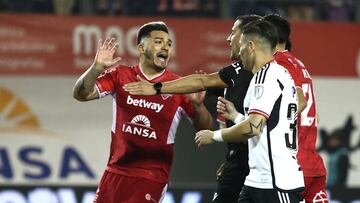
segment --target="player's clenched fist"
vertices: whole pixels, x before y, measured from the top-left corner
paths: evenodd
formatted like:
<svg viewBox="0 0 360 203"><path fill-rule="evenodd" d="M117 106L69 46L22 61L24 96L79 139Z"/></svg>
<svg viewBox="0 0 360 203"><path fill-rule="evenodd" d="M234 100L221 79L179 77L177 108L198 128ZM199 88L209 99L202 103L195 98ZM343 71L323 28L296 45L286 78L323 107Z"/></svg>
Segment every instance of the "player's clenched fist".
<svg viewBox="0 0 360 203"><path fill-rule="evenodd" d="M205 145L211 144L214 143L213 137L214 133L213 131L207 130L202 130L196 133L195 142L198 146L200 148L204 146Z"/></svg>

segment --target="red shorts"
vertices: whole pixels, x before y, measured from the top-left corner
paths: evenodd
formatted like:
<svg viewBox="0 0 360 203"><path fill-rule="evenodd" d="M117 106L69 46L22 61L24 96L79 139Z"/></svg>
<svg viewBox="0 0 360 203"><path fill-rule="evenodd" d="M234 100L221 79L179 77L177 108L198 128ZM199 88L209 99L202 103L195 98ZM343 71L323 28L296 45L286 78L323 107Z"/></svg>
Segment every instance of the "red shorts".
<svg viewBox="0 0 360 203"><path fill-rule="evenodd" d="M326 181L326 176L322 176L320 177L306 177L304 178L305 182L305 190L302 194L303 198L305 199L306 203L327 203L329 202L328 199L325 189Z"/></svg>
<svg viewBox="0 0 360 203"><path fill-rule="evenodd" d="M95 196L94 203L160 203L165 194L167 187L167 183L161 183L157 182L147 179L139 177L133 177L125 176L105 171L99 185Z"/></svg>

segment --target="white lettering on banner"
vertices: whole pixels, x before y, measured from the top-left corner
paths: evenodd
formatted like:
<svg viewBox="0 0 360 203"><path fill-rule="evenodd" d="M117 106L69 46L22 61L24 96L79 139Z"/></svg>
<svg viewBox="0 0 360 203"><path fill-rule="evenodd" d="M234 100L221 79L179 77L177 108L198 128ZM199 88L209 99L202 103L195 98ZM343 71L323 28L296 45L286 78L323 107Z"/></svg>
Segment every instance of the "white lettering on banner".
<svg viewBox="0 0 360 203"><path fill-rule="evenodd" d="M72 38L73 42L73 53L76 54L80 54L82 45L81 41L82 42L81 38L83 35L84 41L84 53L87 55L91 54L96 50L94 41L100 39L102 35L101 29L98 26L94 25L87 25L79 24L81 25L77 25L74 29ZM92 38L95 37L95 39ZM91 48L94 47L94 49Z"/></svg>
<svg viewBox="0 0 360 203"><path fill-rule="evenodd" d="M149 102L144 99L134 99L129 95L128 94L127 100L127 104L143 108L151 109L155 110L156 113L159 113L165 105L156 103L153 102Z"/></svg>
<svg viewBox="0 0 360 203"><path fill-rule="evenodd" d="M20 27L16 27L12 26L13 27L9 27L2 25L0 28L0 36L3 37L10 37L15 38L13 37L19 38L24 37L24 36L26 32L24 28Z"/></svg>
<svg viewBox="0 0 360 203"><path fill-rule="evenodd" d="M138 51L136 41L137 35L137 31L139 28L139 26L135 26L130 28L125 32L121 27L112 25L108 27L104 31L97 25L91 24L93 25L78 24L80 25L75 26L73 32L72 36L73 48L73 53L77 55L85 54L86 55L90 55L94 54L97 47L97 42L100 38L104 37L106 38L111 37L115 37L119 45L117 50L117 54L124 55L128 52L131 56L136 57L138 56ZM175 56L176 52L175 45L176 44L175 35L170 29L169 31L170 35L173 40L172 47L172 56Z"/></svg>
<svg viewBox="0 0 360 203"><path fill-rule="evenodd" d="M42 160L41 155L45 153L42 147L28 146L19 149L18 153L18 158L21 162L24 169L22 173L22 178L25 180L48 180L54 175L54 171L52 166L47 159ZM73 175L80 175L84 176L90 180L96 178L94 173L90 166L75 148L69 147L64 148L59 161L60 163L60 170L58 176L58 178L63 180L68 178ZM0 147L0 180L4 179L9 180L13 180L17 178L15 172L20 170L19 168L15 168L13 164L14 160L11 160L9 152L7 148ZM28 170L35 167L38 171L34 171Z"/></svg>
<svg viewBox="0 0 360 203"><path fill-rule="evenodd" d="M131 122L124 123L122 127L122 131L128 133L141 136L148 138L157 139L156 134L156 133L151 127L150 121L146 116L142 115L136 115L131 121Z"/></svg>
<svg viewBox="0 0 360 203"><path fill-rule="evenodd" d="M16 70L20 69L33 70L37 70L44 69L45 65L45 61L44 60L32 57L22 57L21 59L19 58L6 58L0 57L0 66L1 66L9 70Z"/></svg>

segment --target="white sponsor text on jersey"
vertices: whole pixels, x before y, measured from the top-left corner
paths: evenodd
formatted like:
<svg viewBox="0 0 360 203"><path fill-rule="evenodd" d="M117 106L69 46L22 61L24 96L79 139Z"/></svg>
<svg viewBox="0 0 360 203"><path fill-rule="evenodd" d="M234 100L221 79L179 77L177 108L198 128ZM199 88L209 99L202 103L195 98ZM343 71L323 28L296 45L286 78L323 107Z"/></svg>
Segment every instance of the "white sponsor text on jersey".
<svg viewBox="0 0 360 203"><path fill-rule="evenodd" d="M159 113L165 105L156 103L152 102L149 102L144 99L134 99L129 95L128 94L127 100L127 104L132 105L143 108L151 109L155 110L156 113Z"/></svg>

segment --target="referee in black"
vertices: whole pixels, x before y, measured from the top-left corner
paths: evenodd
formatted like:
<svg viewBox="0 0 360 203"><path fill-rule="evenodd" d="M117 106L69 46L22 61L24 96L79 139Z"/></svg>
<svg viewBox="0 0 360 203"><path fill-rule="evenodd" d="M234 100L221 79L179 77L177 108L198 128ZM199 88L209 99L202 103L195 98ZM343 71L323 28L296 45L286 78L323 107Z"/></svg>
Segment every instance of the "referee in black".
<svg viewBox="0 0 360 203"><path fill-rule="evenodd" d="M228 86L224 91L224 97L233 103L237 111L244 115L243 101L245 97L248 87L253 75L251 72L243 69L242 64L239 60L239 40L242 28L247 24L253 21L260 19L262 17L255 15L246 15L238 17L234 23L231 33L227 39L231 47L231 51L230 56L232 60L236 62L224 68L219 71L219 76ZM238 144L234 143L228 143L226 148L228 148L225 162L220 167L217 172L217 188L213 200L214 203L237 203L239 196L239 194L244 184L245 179L249 172L248 159L248 146L247 142ZM229 120L224 120L220 117L217 118L220 123L220 128L232 127L235 123ZM237 117L237 121L241 121L241 117Z"/></svg>

